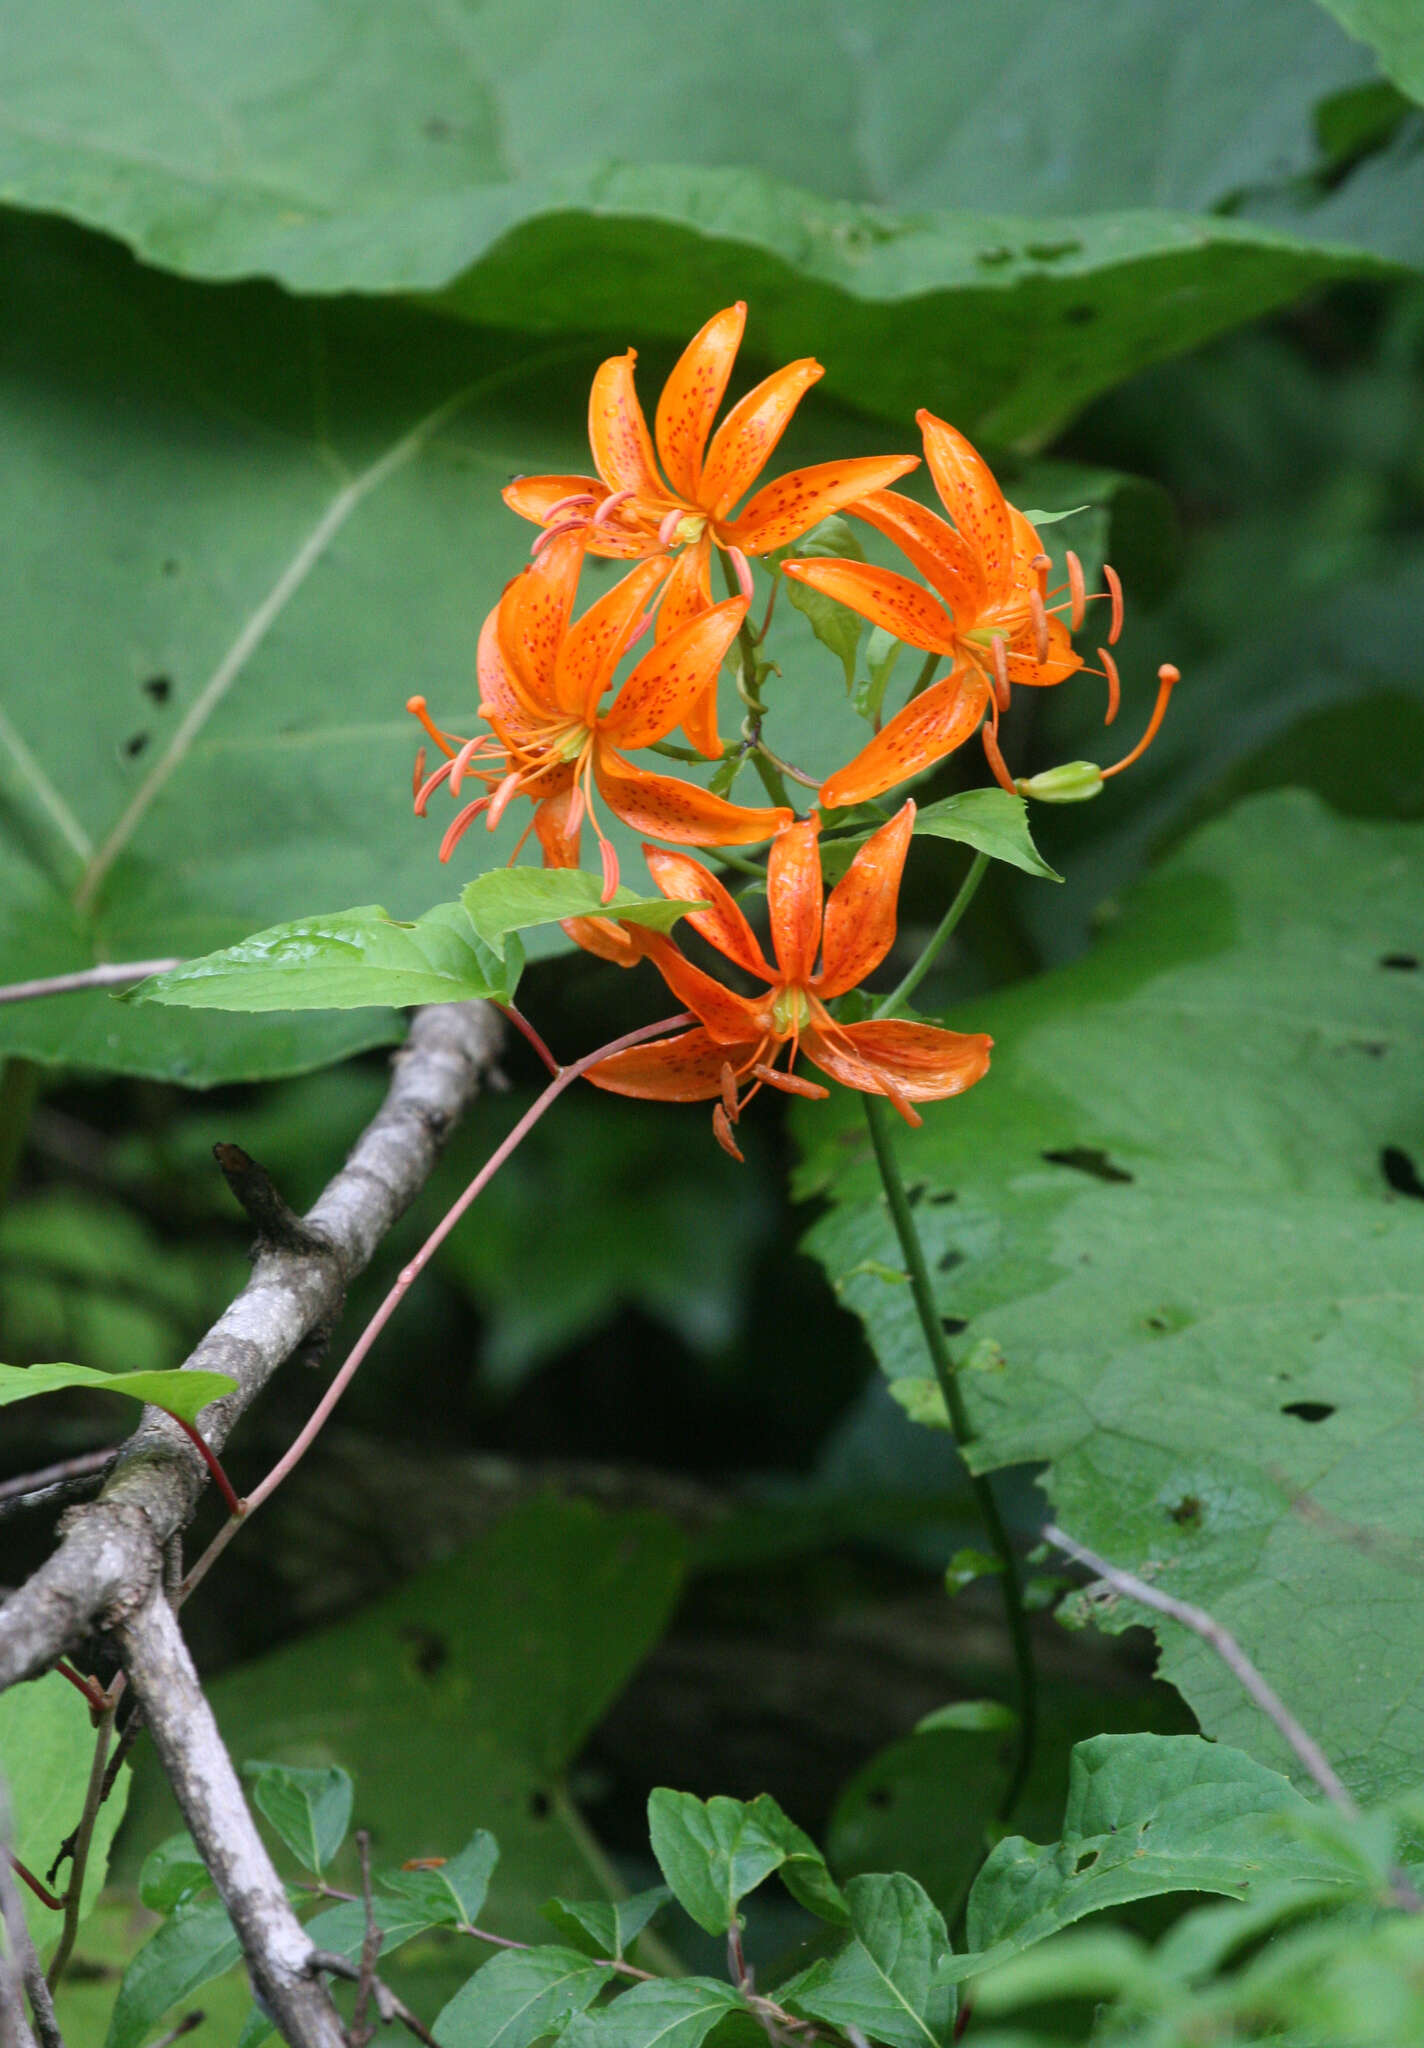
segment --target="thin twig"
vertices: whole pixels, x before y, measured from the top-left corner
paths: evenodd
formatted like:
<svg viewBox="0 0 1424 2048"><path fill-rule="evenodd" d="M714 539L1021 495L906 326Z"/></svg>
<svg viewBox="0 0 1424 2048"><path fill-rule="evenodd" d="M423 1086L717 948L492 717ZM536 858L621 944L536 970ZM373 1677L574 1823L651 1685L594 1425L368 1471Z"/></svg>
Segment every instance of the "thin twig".
<svg viewBox="0 0 1424 2048"><path fill-rule="evenodd" d="M66 994L93 988L113 987L135 982L179 966L181 961L178 956L138 962L100 964L88 969L0 986L0 1004Z"/></svg>
<svg viewBox="0 0 1424 2048"><path fill-rule="evenodd" d="M379 1977L372 1977L371 1988L380 2018L388 2025L394 2020L399 2022L430 2048L438 2048L435 2038ZM323 1972L350 1982L361 1982L361 1968L336 1952L313 1951L308 1965L312 1973Z"/></svg>
<svg viewBox="0 0 1424 2048"><path fill-rule="evenodd" d="M51 1991L59 1981L72 1953L81 1917L82 1897L94 1832L102 1802L108 1756L113 1729L115 1707L111 1704L96 1717L95 1745L81 1816L73 1837L68 1884L64 1896L64 1920L58 1944L47 1971L47 1981Z"/></svg>
<svg viewBox="0 0 1424 2048"><path fill-rule="evenodd" d="M349 2048L367 2048L376 2028L368 2023L368 2014L375 1977L375 1967L383 1935L376 1919L372 1887L369 1832L363 1829L356 1831L355 1840L360 1860L361 1892L365 1921L358 1982L349 2034Z"/></svg>
<svg viewBox="0 0 1424 2048"><path fill-rule="evenodd" d="M1141 1605L1174 1619L1208 1644L1246 1692L1274 1724L1315 1783L1339 1810L1354 1818L1361 1811L1317 1743L1290 1712L1230 1632L1206 1610L1166 1594L1139 1577L1125 1571L1074 1540L1054 1523L1043 1526L1043 1538L1080 1564L1093 1571L1105 1584Z"/></svg>
<svg viewBox="0 0 1424 2048"><path fill-rule="evenodd" d="M75 1481L87 1481L101 1475L118 1457L120 1445L109 1445L0 1482L0 1505L15 1503L22 1507L36 1504L28 1496L51 1497L54 1490Z"/></svg>
<svg viewBox="0 0 1424 2048"><path fill-rule="evenodd" d="M59 1912L63 1910L63 1899L52 1893L15 1853L7 1849L3 1854L11 1869L48 1910Z"/></svg>

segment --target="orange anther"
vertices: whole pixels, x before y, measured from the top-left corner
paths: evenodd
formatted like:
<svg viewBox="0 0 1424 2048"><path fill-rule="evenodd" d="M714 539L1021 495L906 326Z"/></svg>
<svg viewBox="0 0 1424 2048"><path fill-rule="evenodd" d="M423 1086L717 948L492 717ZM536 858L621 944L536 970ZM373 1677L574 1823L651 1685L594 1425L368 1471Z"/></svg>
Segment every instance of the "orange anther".
<svg viewBox="0 0 1424 2048"><path fill-rule="evenodd" d="M714 1135L718 1144L727 1154L740 1163L745 1163L743 1154L736 1144L726 1112L722 1104L718 1102L713 1109L712 1124Z"/></svg>
<svg viewBox="0 0 1424 2048"><path fill-rule="evenodd" d="M1105 724L1112 724L1120 706L1121 690L1119 673L1115 661L1107 649L1100 647L1097 651L1103 664L1103 670L1109 685L1108 707L1105 716Z"/></svg>
<svg viewBox="0 0 1424 2048"><path fill-rule="evenodd" d="M1110 646L1115 645L1121 636L1124 619L1124 610L1122 586L1116 571L1110 564L1104 563L1103 574L1108 586L1112 609L1108 641Z"/></svg>
<svg viewBox="0 0 1424 2048"><path fill-rule="evenodd" d="M1013 780L1010 776L997 741L996 735L990 724L986 723L981 728L981 738L988 763L1000 787L1013 796L1018 794Z"/></svg>
<svg viewBox="0 0 1424 2048"><path fill-rule="evenodd" d="M1035 637L1035 651L1039 663L1048 663L1050 648L1047 613L1043 596L1038 588L1034 587L1029 593L1029 601Z"/></svg>
<svg viewBox="0 0 1424 2048"><path fill-rule="evenodd" d="M1071 622L1074 632L1081 628L1085 614L1086 596L1084 575L1080 559L1074 551L1068 549L1065 556L1069 579L1071 602Z"/></svg>

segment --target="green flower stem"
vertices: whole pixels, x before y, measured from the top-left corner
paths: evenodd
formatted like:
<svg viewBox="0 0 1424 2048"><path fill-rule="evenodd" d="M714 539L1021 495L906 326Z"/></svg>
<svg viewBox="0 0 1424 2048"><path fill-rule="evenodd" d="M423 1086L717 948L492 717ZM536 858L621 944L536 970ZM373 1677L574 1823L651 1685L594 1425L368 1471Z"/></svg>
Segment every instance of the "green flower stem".
<svg viewBox="0 0 1424 2048"><path fill-rule="evenodd" d="M988 868L989 856L980 851L975 856L964 880L939 925L915 962L897 986L879 1002L873 1014L877 1019L889 1016L909 998L926 974L967 910Z"/></svg>
<svg viewBox="0 0 1424 2048"><path fill-rule="evenodd" d="M727 868L764 883L766 879L765 867L732 852L723 846L698 849L702 854L715 860Z"/></svg>
<svg viewBox="0 0 1424 2048"><path fill-rule="evenodd" d="M879 1097L862 1097L880 1176L909 1276L916 1311L956 1441L961 1450L976 1438L949 1352L918 1231L895 1156L887 1106ZM997 1820L1006 1822L1016 1806L1031 1768L1037 1733L1037 1682L1019 1567L988 1478L970 1471L969 1481L990 1546L1002 1565L1001 1585L1016 1674L1019 1714L1012 1768L997 1810Z"/></svg>

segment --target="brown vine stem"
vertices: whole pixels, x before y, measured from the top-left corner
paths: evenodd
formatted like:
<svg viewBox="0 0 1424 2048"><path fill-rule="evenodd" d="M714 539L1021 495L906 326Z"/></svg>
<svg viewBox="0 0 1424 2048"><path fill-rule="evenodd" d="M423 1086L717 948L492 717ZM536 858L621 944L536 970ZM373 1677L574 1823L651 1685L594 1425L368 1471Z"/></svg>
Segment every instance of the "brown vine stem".
<svg viewBox="0 0 1424 2048"><path fill-rule="evenodd" d="M58 1944L47 1971L47 1981L51 1991L59 1981L71 1955L80 1922L83 1890L94 1832L103 1798L107 1762L116 1708L111 1704L96 1717L95 1747L81 1815L73 1840L69 1882L63 1899L64 1919Z"/></svg>

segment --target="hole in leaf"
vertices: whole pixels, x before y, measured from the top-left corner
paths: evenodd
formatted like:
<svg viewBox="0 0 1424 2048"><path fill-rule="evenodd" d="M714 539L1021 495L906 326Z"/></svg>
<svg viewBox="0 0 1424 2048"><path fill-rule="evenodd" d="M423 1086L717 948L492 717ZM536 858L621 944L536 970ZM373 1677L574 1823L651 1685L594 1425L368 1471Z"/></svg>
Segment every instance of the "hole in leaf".
<svg viewBox="0 0 1424 2048"><path fill-rule="evenodd" d="M922 1201L928 1191L929 1182L922 1178L913 1182L907 1183L905 1187L905 1193L908 1206L913 1209Z"/></svg>
<svg viewBox="0 0 1424 2048"><path fill-rule="evenodd" d="M146 732L140 732L133 735L123 743L122 751L126 758L133 759L142 753L149 743L150 735Z"/></svg>
<svg viewBox="0 0 1424 2048"><path fill-rule="evenodd" d="M1197 1496L1188 1494L1167 1511L1169 1518L1180 1527L1199 1527L1202 1519L1202 1503Z"/></svg>
<svg viewBox="0 0 1424 2048"><path fill-rule="evenodd" d="M1135 1178L1130 1172L1113 1163L1103 1149L1079 1146L1055 1150L1047 1150L1041 1155L1047 1162L1064 1166L1109 1183L1131 1183Z"/></svg>
<svg viewBox="0 0 1424 2048"><path fill-rule="evenodd" d="M938 1206L954 1202L958 1198L954 1190L938 1189L930 1193L928 1199L932 1205Z"/></svg>
<svg viewBox="0 0 1424 2048"><path fill-rule="evenodd" d="M150 677L141 686L144 693L155 703L160 705L166 703L172 694L173 686L171 678L161 674Z"/></svg>
<svg viewBox="0 0 1424 2048"><path fill-rule="evenodd" d="M445 1638L436 1631L412 1623L401 1626L400 1635L413 1648L413 1667L421 1677L434 1678L449 1660L449 1645Z"/></svg>
<svg viewBox="0 0 1424 2048"><path fill-rule="evenodd" d="M951 1247L937 1260L937 1270L943 1273L949 1273L965 1262L965 1253Z"/></svg>
<svg viewBox="0 0 1424 2048"><path fill-rule="evenodd" d="M1074 1876L1081 1874L1093 1867L1097 1862L1100 1852L1095 1848L1081 1853L1075 1862L1073 1872Z"/></svg>
<svg viewBox="0 0 1424 2048"><path fill-rule="evenodd" d="M548 1793L541 1789L536 1789L530 1796L528 1804L529 1817L537 1821L542 1821L548 1818L551 1811L551 1801Z"/></svg>
<svg viewBox="0 0 1424 2048"><path fill-rule="evenodd" d="M1302 1400L1282 1405L1281 1412L1298 1418L1307 1423L1319 1423L1331 1417L1336 1411L1333 1404L1318 1401Z"/></svg>
<svg viewBox="0 0 1424 2048"><path fill-rule="evenodd" d="M941 1326L946 1335L954 1336L962 1333L969 1326L966 1318L945 1315L941 1317Z"/></svg>
<svg viewBox="0 0 1424 2048"><path fill-rule="evenodd" d="M1380 1153L1380 1167L1388 1185L1394 1192L1419 1199L1424 1199L1424 1184L1420 1178L1413 1159L1408 1152L1397 1146L1385 1146Z"/></svg>
<svg viewBox="0 0 1424 2048"><path fill-rule="evenodd" d="M1405 953L1391 953L1382 957L1379 963L1381 967L1399 971L1413 971L1418 969L1419 963L1417 956Z"/></svg>

